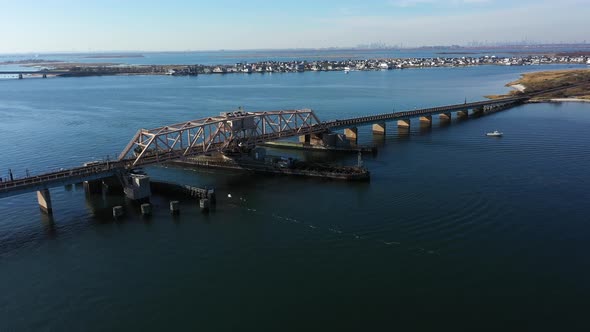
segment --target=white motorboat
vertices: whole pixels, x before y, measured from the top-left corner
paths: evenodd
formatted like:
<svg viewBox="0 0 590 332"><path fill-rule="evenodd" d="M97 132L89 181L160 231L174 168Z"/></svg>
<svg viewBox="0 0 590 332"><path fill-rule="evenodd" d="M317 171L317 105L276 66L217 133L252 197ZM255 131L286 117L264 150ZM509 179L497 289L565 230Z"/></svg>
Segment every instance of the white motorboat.
<svg viewBox="0 0 590 332"><path fill-rule="evenodd" d="M486 136L495 137L500 137L504 134L503 133L496 130L495 131L486 133Z"/></svg>

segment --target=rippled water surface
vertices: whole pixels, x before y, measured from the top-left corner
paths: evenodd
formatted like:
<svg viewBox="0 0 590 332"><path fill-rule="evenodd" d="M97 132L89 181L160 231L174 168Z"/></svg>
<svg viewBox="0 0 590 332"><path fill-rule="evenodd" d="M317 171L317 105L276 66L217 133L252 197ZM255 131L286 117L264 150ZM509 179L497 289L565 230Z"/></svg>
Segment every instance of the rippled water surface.
<svg viewBox="0 0 590 332"><path fill-rule="evenodd" d="M119 197L86 197L82 188L53 188L54 221L39 214L34 193L0 200L0 330L158 330L190 328L208 331L231 330L405 330L455 328L506 330L574 329L583 326L590 291L589 226L590 104L527 104L506 111L445 126L435 121L431 130L413 123L409 133L400 132L390 123L386 137L373 137L368 127L360 129L360 143L379 145L379 154L363 158L372 175L370 183L357 183L233 173L225 171L194 171L157 167L147 169L151 177L216 188L219 197L216 210L208 215L199 214L196 202L181 201L181 214L176 218L167 213L168 197L153 196L154 216L147 220L138 217L138 208ZM40 172L116 155L138 129L202 117L242 106L248 111L311 107L324 120L482 99L483 95L506 91L503 83L516 79L522 71L564 67L551 66L531 68L487 67L372 72L205 76L193 78L159 77L114 77L0 80L0 173L5 178L9 167L20 177L27 171ZM356 164L356 155L286 152L301 159L324 159L343 164ZM124 220L112 222L111 206L125 204L128 214ZM503 138L487 138L484 133L497 129L506 133Z"/></svg>

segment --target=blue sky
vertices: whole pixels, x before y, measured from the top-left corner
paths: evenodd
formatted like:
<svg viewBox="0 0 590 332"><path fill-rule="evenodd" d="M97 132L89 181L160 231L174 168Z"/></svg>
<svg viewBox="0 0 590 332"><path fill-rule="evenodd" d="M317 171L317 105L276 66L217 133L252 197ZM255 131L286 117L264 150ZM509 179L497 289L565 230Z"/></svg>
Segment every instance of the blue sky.
<svg viewBox="0 0 590 332"><path fill-rule="evenodd" d="M410 0L321 1L301 0L284 2L260 0L245 1L229 0L199 1L177 0L159 1L87 0L0 0L0 53L63 51L143 50L150 51L276 48L303 48L344 47L375 42L407 46L465 44L474 41L498 42L527 40L545 42L577 42L585 40L590 29L590 0L522 0L518 1L496 0Z"/></svg>

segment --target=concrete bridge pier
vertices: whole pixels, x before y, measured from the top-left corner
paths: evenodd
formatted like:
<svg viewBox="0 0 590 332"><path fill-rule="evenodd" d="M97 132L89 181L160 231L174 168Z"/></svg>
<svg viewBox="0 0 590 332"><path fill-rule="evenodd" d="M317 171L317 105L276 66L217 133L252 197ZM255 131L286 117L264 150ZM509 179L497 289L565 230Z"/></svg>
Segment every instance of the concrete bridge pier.
<svg viewBox="0 0 590 332"><path fill-rule="evenodd" d="M410 126L410 119L404 119L402 120L398 120L397 123L398 128L409 128Z"/></svg>
<svg viewBox="0 0 590 332"><path fill-rule="evenodd" d="M42 77L43 78L47 78L47 74L43 74Z"/></svg>
<svg viewBox="0 0 590 332"><path fill-rule="evenodd" d="M37 191L37 197L38 201L41 211L49 215L52 215L52 204L49 190L47 189L42 189L44 190Z"/></svg>
<svg viewBox="0 0 590 332"><path fill-rule="evenodd" d="M149 201L151 195L150 180L149 176L137 174L133 174L130 176L130 180L125 187L124 190L126 197L132 200L137 201L141 201L145 202Z"/></svg>
<svg viewBox="0 0 590 332"><path fill-rule="evenodd" d="M303 135L299 136L299 143L315 145L323 145L323 135L321 134L306 134L308 135Z"/></svg>
<svg viewBox="0 0 590 332"><path fill-rule="evenodd" d="M385 122L381 122L383 123L377 123L372 125L372 128L373 134L384 135L386 134L386 126Z"/></svg>
<svg viewBox="0 0 590 332"><path fill-rule="evenodd" d="M18 77L18 79L23 79L23 74L19 74Z"/></svg>
<svg viewBox="0 0 590 332"><path fill-rule="evenodd" d="M299 136L299 143L310 143L311 137L311 135L307 134L309 135L303 135Z"/></svg>
<svg viewBox="0 0 590 332"><path fill-rule="evenodd" d="M468 110L464 110L460 111L457 111L457 118L460 119L467 119L469 117L469 113Z"/></svg>
<svg viewBox="0 0 590 332"><path fill-rule="evenodd" d="M452 117L451 112L446 112L448 113L443 113L439 114L439 118L441 122L447 122L451 121Z"/></svg>
<svg viewBox="0 0 590 332"><path fill-rule="evenodd" d="M352 127L344 129L344 133L347 139L351 140L356 142L358 137L358 128L356 127Z"/></svg>
<svg viewBox="0 0 590 332"><path fill-rule="evenodd" d="M432 117L431 115L427 115L425 116L421 116L419 119L421 127L430 127L432 124Z"/></svg>

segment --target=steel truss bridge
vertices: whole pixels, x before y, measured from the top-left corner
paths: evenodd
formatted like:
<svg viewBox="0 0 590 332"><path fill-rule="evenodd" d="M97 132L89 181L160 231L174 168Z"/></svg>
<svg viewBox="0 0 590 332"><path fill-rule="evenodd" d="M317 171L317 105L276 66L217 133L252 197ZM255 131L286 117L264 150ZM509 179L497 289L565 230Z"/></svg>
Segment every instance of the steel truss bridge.
<svg viewBox="0 0 590 332"><path fill-rule="evenodd" d="M261 143L289 137L321 133L329 130L309 108L303 110L292 110L261 112L246 112L240 111L223 113L219 116L189 121L148 130L144 129L139 130L119 156L118 161L127 161L129 166L133 167L156 163L219 151L234 151L244 148L250 148Z"/></svg>

